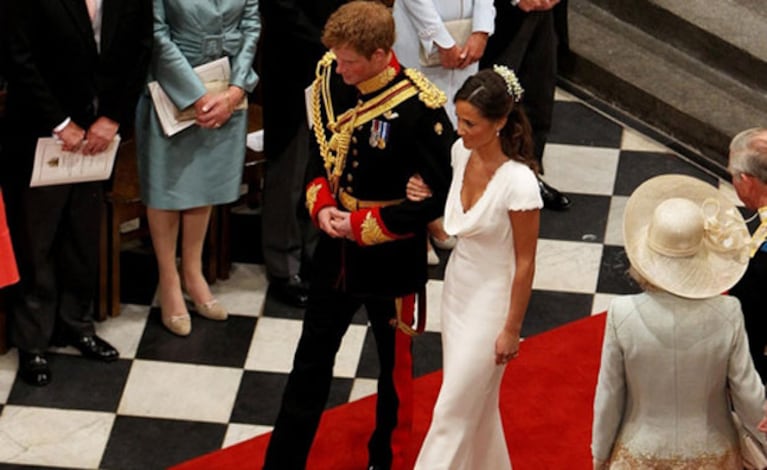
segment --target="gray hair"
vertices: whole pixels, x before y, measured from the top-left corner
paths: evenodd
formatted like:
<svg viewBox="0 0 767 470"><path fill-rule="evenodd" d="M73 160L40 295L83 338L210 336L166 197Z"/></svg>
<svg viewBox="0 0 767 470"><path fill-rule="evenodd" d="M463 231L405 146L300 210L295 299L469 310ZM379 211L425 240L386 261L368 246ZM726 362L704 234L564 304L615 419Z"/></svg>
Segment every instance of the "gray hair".
<svg viewBox="0 0 767 470"><path fill-rule="evenodd" d="M731 141L728 171L734 176L741 173L752 175L758 179L763 183L767 184L767 128L759 128L758 127L743 131L736 135Z"/></svg>

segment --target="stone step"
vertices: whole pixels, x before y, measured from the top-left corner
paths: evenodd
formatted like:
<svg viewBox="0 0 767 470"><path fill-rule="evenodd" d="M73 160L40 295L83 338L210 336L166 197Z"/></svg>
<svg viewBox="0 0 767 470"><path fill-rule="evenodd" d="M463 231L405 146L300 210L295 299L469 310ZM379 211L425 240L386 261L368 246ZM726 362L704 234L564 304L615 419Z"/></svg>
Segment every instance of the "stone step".
<svg viewBox="0 0 767 470"><path fill-rule="evenodd" d="M596 4L606 0L569 0L570 44L574 58L562 71L563 77L591 93L697 151L705 159L701 163L726 178L727 151L730 139L741 130L757 126L767 126L767 92L722 71L709 61L691 54L659 34L651 34L631 22L627 22L608 9ZM643 0L616 0L628 3L648 3Z"/></svg>
<svg viewBox="0 0 767 470"><path fill-rule="evenodd" d="M764 0L630 0L589 0L624 21L679 49L745 84L767 91L767 11Z"/></svg>

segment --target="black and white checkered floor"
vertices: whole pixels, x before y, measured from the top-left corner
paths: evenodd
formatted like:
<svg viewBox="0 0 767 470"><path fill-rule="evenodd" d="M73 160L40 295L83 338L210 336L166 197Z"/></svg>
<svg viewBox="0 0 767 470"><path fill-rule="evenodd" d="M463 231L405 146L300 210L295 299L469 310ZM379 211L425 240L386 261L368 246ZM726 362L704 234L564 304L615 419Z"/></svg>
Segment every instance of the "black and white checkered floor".
<svg viewBox="0 0 767 470"><path fill-rule="evenodd" d="M259 217L245 212L236 215L235 265L230 279L214 284L214 292L233 314L224 324L193 316L193 334L186 339L172 336L159 323L159 309L152 306L157 277L150 252L141 248L123 253L123 314L97 325L98 332L121 351L121 359L112 365L83 360L71 348L52 351L53 382L45 388L33 388L16 379L17 357L15 349L0 357L0 468L63 468L146 469L166 467L271 430L301 327L301 311L281 304L269 296L264 267L258 263ZM565 213L543 211L533 296L522 334L529 336L606 309L612 296L637 291L624 274L627 265L622 246L621 221L625 201L634 188L648 177L671 172L693 175L716 185L722 182L671 150L672 142L657 142L609 117L569 94L558 90L553 129L544 159L547 182L571 195L573 207ZM335 367L330 407L374 393L377 368L372 337L366 327L364 315L359 314L344 339ZM426 333L415 340L415 368L418 376L440 368L439 304L442 266L433 269L428 289L429 319ZM724 183L721 188L735 198L732 188ZM440 253L444 265L448 253Z"/></svg>

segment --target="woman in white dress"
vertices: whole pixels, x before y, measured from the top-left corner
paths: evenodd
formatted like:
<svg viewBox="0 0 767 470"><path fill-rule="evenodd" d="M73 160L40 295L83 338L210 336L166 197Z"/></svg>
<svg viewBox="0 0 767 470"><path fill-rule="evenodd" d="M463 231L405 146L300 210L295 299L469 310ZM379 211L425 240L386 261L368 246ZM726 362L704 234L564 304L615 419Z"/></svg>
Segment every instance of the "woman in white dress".
<svg viewBox="0 0 767 470"><path fill-rule="evenodd" d="M511 464L502 427L499 405L499 389L505 365L519 354L520 332L532 289L541 200L535 174L530 127L521 109L517 104L522 92L512 72L503 67L483 70L468 79L455 96L459 139L452 148L453 178L445 209L445 230L459 239L447 264L442 301L443 381L430 427L415 465L415 469L444 470L511 469ZM425 195L416 181L409 183L409 197L416 199Z"/></svg>
<svg viewBox="0 0 767 470"><path fill-rule="evenodd" d="M735 297L720 294L735 284L747 267L749 234L738 209L712 186L689 176L664 175L648 180L637 188L626 204L623 227L626 253L632 266L632 274L644 289L643 293L615 298L608 309L600 370L594 403L592 450L594 469L688 469L739 470L743 468L740 457L739 434L749 432L758 446L765 446L764 436L756 429L761 417L765 391L750 355L740 305ZM736 430L731 414L731 405L745 427Z"/></svg>
<svg viewBox="0 0 767 470"><path fill-rule="evenodd" d="M392 8L397 32L393 48L399 61L406 66L419 70L451 99L468 77L477 72L479 61L483 54L489 37L494 31L495 8L492 0L397 0ZM452 249L455 244L455 238L450 236L444 231L443 222L439 219L429 224L430 238L433 244L442 249ZM444 22L464 20L470 23L470 34L465 43L457 43L448 30ZM420 56L421 49L430 53L439 53L440 62L431 66L426 66L421 63ZM450 99L444 106L454 128L456 124L454 103ZM438 257L431 245L427 244L429 264L436 265L440 262Z"/></svg>

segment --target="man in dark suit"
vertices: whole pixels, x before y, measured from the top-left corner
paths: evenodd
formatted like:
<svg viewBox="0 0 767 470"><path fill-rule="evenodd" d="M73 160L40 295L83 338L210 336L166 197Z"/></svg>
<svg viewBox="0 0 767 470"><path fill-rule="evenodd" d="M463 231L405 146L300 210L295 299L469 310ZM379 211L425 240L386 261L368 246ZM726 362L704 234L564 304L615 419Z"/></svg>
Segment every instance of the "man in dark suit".
<svg viewBox="0 0 767 470"><path fill-rule="evenodd" d="M747 208L758 211L761 225L754 235L758 242L745 274L729 293L740 300L744 317L744 323L748 336L749 348L757 371L760 375L763 382L767 380L767 357L764 352L767 347L767 317L764 310L767 303L767 296L764 290L767 285L767 244L763 243L767 234L767 128L753 128L740 133L731 141L728 170L732 177L732 182L738 196Z"/></svg>
<svg viewBox="0 0 767 470"><path fill-rule="evenodd" d="M557 29L565 31L566 10L560 14L560 27L555 27L554 8L560 0L495 0L494 5L496 9L495 32L490 38L480 63L481 68L492 67L493 64L505 65L515 70L524 89L523 105L533 129L534 149L542 174L543 170L542 158L552 119L557 69ZM545 208L556 210L566 210L572 202L563 194L540 179L538 180Z"/></svg>
<svg viewBox="0 0 767 470"><path fill-rule="evenodd" d="M98 280L97 257L100 206L102 199L101 182L29 188L29 183L37 138L54 135L61 140L63 149L90 155L105 150L118 132L127 135L135 110L136 99L146 76L152 37L152 0L25 0L7 2L8 15L6 37L8 93L4 153L0 173L7 201L9 221L22 279L11 295L11 342L19 348L19 376L31 384L41 386L50 382L51 374L45 352L51 343L72 345L87 357L105 361L116 361L119 352L95 334L93 323L94 295Z"/></svg>
<svg viewBox="0 0 767 470"><path fill-rule="evenodd" d="M307 301L307 287L302 277L308 270L306 265L311 258L318 235L301 204L310 142L304 100L304 90L314 79L316 64L326 50L320 40L323 27L329 16L347 0L318 1L314 0L261 0L260 5L264 26L260 53L262 58L261 82L263 93L264 149L267 160L263 196L262 222L264 262L270 282L271 293L281 300L293 305L303 307Z"/></svg>

